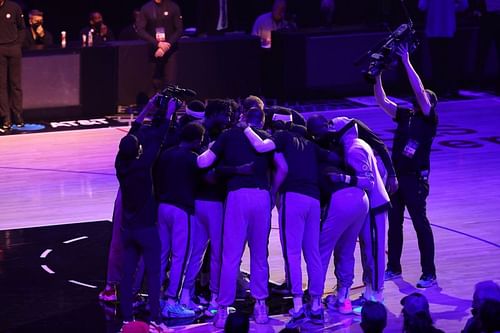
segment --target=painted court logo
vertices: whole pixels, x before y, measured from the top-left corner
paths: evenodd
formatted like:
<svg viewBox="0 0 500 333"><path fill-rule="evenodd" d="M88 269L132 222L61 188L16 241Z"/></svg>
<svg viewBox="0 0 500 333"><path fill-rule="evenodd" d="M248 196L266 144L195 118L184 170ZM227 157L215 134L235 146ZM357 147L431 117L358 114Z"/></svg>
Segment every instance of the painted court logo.
<svg viewBox="0 0 500 333"><path fill-rule="evenodd" d="M108 119L104 118L95 118L97 119L79 120L70 121L52 122L50 124L51 128L55 129L56 128L62 128L60 127L66 128L70 127L71 128L79 127L83 128L96 127L96 126L100 127L104 125L109 125Z"/></svg>

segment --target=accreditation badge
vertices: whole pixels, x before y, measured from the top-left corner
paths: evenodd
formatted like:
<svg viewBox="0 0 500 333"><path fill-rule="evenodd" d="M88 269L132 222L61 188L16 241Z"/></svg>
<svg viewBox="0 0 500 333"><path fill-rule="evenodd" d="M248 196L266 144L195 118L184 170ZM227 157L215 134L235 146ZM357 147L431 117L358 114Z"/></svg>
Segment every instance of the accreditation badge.
<svg viewBox="0 0 500 333"><path fill-rule="evenodd" d="M419 146L419 145L418 141L411 139L410 139L404 148L402 154L411 159L412 158L413 158Z"/></svg>

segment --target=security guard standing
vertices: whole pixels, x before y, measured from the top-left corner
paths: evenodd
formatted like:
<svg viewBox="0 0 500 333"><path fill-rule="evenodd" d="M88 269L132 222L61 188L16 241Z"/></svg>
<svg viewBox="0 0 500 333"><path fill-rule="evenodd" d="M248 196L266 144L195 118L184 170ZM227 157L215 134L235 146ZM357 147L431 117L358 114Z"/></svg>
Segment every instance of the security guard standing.
<svg viewBox="0 0 500 333"><path fill-rule="evenodd" d="M21 75L21 62L22 56L21 47L24 39L25 31L25 25L21 7L12 1L6 0L0 0L0 115L2 123L1 131L4 132L10 130L13 120L16 125L20 127L24 126L24 122L22 116L22 98ZM11 120L11 111L15 118Z"/></svg>

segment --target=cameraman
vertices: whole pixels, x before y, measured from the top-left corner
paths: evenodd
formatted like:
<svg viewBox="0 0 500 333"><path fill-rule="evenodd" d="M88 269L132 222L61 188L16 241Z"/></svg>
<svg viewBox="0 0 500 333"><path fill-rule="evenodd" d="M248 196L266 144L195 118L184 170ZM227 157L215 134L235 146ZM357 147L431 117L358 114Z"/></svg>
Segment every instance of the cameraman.
<svg viewBox="0 0 500 333"><path fill-rule="evenodd" d="M386 280L400 277L402 272L400 261L402 255L404 211L406 206L411 217L417 235L422 267L422 275L416 286L420 288L426 288L436 284L436 271L434 263L434 240L430 223L426 215L426 199L429 193L430 156L432 143L435 136L438 122L436 111L437 98L433 91L425 89L420 78L411 64L407 46L402 44L397 50L397 54L400 56L416 99L413 108L406 108L398 105L386 97L382 82L381 75L377 75L374 87L375 98L380 106L397 124L396 130L393 142L392 158L399 184L399 188L391 197L392 207L389 212L388 249L388 262L385 276Z"/></svg>
<svg viewBox="0 0 500 333"><path fill-rule="evenodd" d="M173 114L176 110L176 101L172 98L168 103L167 110L157 107L156 102L157 96L154 96L149 102L134 122L128 134L121 139L115 163L116 173L119 182L122 195L122 235L124 250L123 277L121 283L121 296L120 300L124 324L133 320L132 305L132 280L140 257L143 256L148 279L150 315L150 331L161 332L166 331L166 327L161 322L159 298L160 292L160 240L157 227L157 213L158 205L155 199L152 175L152 170L165 137ZM147 114L151 111L156 112L150 127L141 126Z"/></svg>

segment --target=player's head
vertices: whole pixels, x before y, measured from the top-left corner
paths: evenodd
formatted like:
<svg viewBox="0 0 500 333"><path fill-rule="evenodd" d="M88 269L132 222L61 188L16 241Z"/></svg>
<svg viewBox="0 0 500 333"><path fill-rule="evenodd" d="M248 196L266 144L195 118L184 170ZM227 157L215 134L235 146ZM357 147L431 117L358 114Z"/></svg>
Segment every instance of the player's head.
<svg viewBox="0 0 500 333"><path fill-rule="evenodd" d="M139 141L138 137L132 134L128 134L122 138L119 145L119 154L125 159L129 160L134 159L138 159L141 157L143 150L142 146Z"/></svg>
<svg viewBox="0 0 500 333"><path fill-rule="evenodd" d="M309 134L313 139L317 140L321 138L323 136L328 133L329 128L328 125L328 121L324 116L320 115L314 115L310 117L309 117L307 121L307 130Z"/></svg>
<svg viewBox="0 0 500 333"><path fill-rule="evenodd" d="M261 109L257 107L251 107L247 112L245 117L246 121L249 125L254 127L261 128L264 126L265 116L264 111Z"/></svg>
<svg viewBox="0 0 500 333"><path fill-rule="evenodd" d="M251 95L244 99L240 106L240 119L244 119L246 117L246 113L252 108L255 107L264 110L264 105L265 107L263 100L257 96Z"/></svg>
<svg viewBox="0 0 500 333"><path fill-rule="evenodd" d="M230 123L232 114L232 110L231 103L223 99L212 99L207 102L205 113L205 126L210 130L214 127L224 129L228 127Z"/></svg>
<svg viewBox="0 0 500 333"><path fill-rule="evenodd" d="M203 126L196 122L191 122L186 125L181 129L179 137L182 144L192 149L198 149L200 146L204 136L205 130Z"/></svg>

